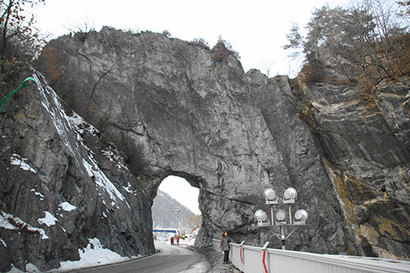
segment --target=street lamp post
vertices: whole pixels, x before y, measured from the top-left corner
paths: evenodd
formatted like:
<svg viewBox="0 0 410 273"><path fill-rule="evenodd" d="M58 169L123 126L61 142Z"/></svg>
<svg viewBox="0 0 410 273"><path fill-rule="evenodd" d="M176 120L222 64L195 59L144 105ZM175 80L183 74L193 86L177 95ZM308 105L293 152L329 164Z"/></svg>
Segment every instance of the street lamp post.
<svg viewBox="0 0 410 273"><path fill-rule="evenodd" d="M282 199L277 195L275 190L271 188L264 189L265 204L270 205L271 222L267 221L268 218L266 212L260 209L257 210L254 215L257 221L258 226L261 227L268 226L273 227L280 226L280 234L272 233L276 236L281 240L282 244L282 249L285 249L285 242L288 237L296 230L297 226L301 226L305 225L308 218L308 214L306 210L302 209L297 210L293 218L292 213L292 205L296 203L297 191L292 187L288 187L285 191ZM295 227L289 234L285 235L285 227ZM286 211L287 210L288 216L286 220ZM284 205L287 209L285 210L283 209ZM281 207L277 210L276 207Z"/></svg>
<svg viewBox="0 0 410 273"><path fill-rule="evenodd" d="M178 234L176 235L180 235L181 225L180 220L181 210L178 208L177 208L174 210L178 220Z"/></svg>

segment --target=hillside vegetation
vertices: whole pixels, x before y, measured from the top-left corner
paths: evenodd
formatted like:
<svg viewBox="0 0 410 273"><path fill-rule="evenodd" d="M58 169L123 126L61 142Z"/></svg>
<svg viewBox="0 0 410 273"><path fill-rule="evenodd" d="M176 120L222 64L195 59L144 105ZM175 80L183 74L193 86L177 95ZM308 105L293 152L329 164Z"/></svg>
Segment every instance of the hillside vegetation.
<svg viewBox="0 0 410 273"><path fill-rule="evenodd" d="M305 63L298 77L304 83L324 81L331 83L357 85L362 89L372 92L374 86L385 79L394 81L400 78L409 76L410 68L410 36L408 32L409 23L409 13L410 1L383 1L379 0L371 1L363 0L358 4L345 8L339 7L331 8L327 5L317 9L312 13L312 17L306 27L306 35L300 34L298 25L293 25L288 36L288 44L283 47L290 50L292 56L304 55Z"/></svg>

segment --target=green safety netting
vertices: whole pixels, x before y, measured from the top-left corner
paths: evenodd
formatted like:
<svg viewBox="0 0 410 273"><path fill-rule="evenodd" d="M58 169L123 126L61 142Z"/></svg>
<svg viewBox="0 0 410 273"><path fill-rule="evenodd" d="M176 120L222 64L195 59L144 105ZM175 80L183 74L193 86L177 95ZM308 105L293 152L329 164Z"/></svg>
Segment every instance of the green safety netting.
<svg viewBox="0 0 410 273"><path fill-rule="evenodd" d="M3 98L0 102L0 114L1 112L3 107L8 99L15 93L20 89L23 88L30 86L34 81L35 84L36 80L35 79L31 77L27 77L22 83L19 87Z"/></svg>

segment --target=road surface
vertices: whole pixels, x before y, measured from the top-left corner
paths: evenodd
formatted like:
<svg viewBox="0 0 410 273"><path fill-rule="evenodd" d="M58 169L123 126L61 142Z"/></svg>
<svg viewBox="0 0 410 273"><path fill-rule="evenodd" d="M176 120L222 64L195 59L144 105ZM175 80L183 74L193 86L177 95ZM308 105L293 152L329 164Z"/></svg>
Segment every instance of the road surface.
<svg viewBox="0 0 410 273"><path fill-rule="evenodd" d="M161 241L155 241L155 245L159 253L151 256L136 259L120 263L101 266L97 267L74 270L69 272L94 273L153 273L159 272L176 273L197 273L206 272L209 267L203 255L191 249L186 245L183 244L170 246L169 242Z"/></svg>

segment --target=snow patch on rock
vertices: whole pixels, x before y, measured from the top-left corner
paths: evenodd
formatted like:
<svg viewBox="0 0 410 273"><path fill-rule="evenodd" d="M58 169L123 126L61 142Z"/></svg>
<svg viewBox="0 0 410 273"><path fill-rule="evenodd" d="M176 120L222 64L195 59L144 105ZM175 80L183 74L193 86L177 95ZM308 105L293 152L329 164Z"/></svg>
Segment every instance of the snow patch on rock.
<svg viewBox="0 0 410 273"><path fill-rule="evenodd" d="M48 226L49 227L55 225L58 220L54 215L47 211L44 211L45 215L45 217L41 218L38 219L39 224L43 225L43 224Z"/></svg>
<svg viewBox="0 0 410 273"><path fill-rule="evenodd" d="M21 166L20 167L21 169L30 171L34 173L37 173L37 169L31 166L30 165L27 158L24 158L17 154L13 154L10 159L11 161L11 165Z"/></svg>

